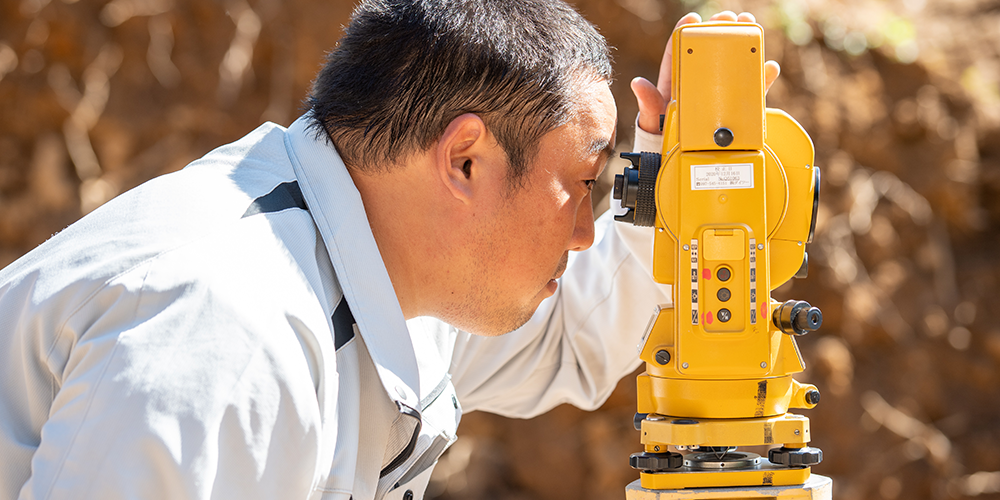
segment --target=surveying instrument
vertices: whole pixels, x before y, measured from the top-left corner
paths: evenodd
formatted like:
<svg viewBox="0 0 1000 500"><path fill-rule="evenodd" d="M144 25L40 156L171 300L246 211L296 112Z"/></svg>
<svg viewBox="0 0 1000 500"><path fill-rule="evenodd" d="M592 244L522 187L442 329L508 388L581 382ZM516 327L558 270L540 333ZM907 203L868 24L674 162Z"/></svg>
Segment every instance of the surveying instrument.
<svg viewBox="0 0 1000 500"><path fill-rule="evenodd" d="M803 301L778 302L770 298L770 292L793 277L805 277L808 262L805 246L814 233L820 185L812 141L802 127L784 111L764 107L765 86L762 27L753 23L713 22L682 25L672 35L672 99L661 121L664 139L662 153L643 152L621 155L632 163L615 180L613 196L628 210L616 220L655 230L652 267L654 281L672 285L672 304L657 306L638 348L647 370L637 377L638 400L635 423L645 450L630 457L632 467L640 470L640 479L626 487L627 500L706 499L831 499L832 480L810 472L822 459L822 451L810 445L809 418L787 412L789 408L812 409L821 399L816 386L799 383L790 376L806 368L794 338L819 328L823 320L820 310ZM765 458L737 447L773 446Z"/></svg>

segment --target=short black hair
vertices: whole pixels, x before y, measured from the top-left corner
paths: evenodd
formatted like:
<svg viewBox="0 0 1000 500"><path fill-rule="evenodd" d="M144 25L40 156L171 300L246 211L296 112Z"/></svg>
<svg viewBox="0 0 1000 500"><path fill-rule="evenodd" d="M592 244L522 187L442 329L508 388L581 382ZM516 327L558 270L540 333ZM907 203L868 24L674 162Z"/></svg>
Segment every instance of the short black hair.
<svg viewBox="0 0 1000 500"><path fill-rule="evenodd" d="M308 101L314 124L327 132L347 165L365 172L389 171L404 155L428 149L453 119L465 113L479 114L508 157L511 181L519 182L537 151L539 139L547 132L569 121L582 82L612 80L610 53L605 40L589 22L563 0L362 0L355 10L345 32L315 80Z"/></svg>

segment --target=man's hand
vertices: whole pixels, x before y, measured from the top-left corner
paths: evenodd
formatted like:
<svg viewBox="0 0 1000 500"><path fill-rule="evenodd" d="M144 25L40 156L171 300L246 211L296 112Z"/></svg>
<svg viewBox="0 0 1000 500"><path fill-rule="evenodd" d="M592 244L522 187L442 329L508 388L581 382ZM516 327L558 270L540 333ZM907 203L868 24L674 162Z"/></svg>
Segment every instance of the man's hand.
<svg viewBox="0 0 1000 500"><path fill-rule="evenodd" d="M643 77L636 77L631 82L631 87L637 99L639 109L638 126L645 131L654 134L659 134L659 116L665 112L667 104L671 99L672 57L672 34L667 43L661 63L656 86ZM720 21L755 22L755 18L752 14L744 12L737 15L731 11L723 11L712 16L710 21ZM780 66L774 61L767 61L764 66L765 80L765 93L780 74ZM682 25L701 22L701 17L696 13L689 13L681 18L675 26L675 30Z"/></svg>

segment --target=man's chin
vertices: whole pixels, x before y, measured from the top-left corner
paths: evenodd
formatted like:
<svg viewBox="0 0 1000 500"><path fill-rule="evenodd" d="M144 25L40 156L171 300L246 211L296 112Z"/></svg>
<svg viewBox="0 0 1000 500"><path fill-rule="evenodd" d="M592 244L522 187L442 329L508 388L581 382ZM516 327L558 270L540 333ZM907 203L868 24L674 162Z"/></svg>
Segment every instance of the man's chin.
<svg viewBox="0 0 1000 500"><path fill-rule="evenodd" d="M541 301L548 295L541 294L529 305L507 308L503 311L493 311L484 315L480 314L475 317L457 318L453 321L445 320L457 328L479 336L488 337L500 336L514 331L526 324L531 320Z"/></svg>
<svg viewBox="0 0 1000 500"><path fill-rule="evenodd" d="M440 319L459 329L479 336L490 337L500 336L518 329L530 321L541 303L546 299L554 295L560 285L556 279L550 279L529 299L514 303L509 302L499 306L497 302L484 299L465 302L459 307L451 308L449 312L436 316Z"/></svg>

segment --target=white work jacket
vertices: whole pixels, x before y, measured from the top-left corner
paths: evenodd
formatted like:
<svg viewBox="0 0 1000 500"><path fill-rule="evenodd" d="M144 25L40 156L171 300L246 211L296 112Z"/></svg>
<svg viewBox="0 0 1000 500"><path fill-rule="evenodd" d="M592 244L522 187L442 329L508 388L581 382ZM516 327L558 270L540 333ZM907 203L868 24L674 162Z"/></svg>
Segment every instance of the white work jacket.
<svg viewBox="0 0 1000 500"><path fill-rule="evenodd" d="M597 221L597 241L590 250L574 254L554 296L544 300L531 321L515 332L496 338L477 337L429 318L405 321L369 226L360 195L333 145L301 118L288 129L267 123L238 141L219 148L180 171L154 179L112 200L0 272L0 499L236 498L245 499L421 499L436 459L453 442L462 411L484 410L515 417L531 417L566 401L587 409L602 404L621 377L637 367L636 345L655 305L670 299L649 277L651 231L612 223L609 214ZM654 135L647 148L659 148Z"/></svg>

